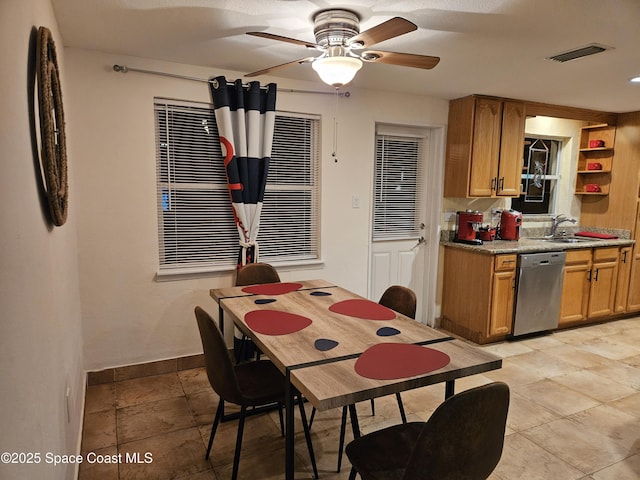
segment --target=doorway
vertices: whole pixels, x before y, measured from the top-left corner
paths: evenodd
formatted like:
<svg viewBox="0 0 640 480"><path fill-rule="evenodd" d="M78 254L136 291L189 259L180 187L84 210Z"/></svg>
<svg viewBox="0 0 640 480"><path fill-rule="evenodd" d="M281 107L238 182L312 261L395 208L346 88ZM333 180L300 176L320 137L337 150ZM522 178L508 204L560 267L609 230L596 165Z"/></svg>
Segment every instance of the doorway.
<svg viewBox="0 0 640 480"><path fill-rule="evenodd" d="M369 298L378 300L386 288L392 285L404 285L415 291L418 300L416 319L421 322L433 326L435 322L438 249L440 231L438 222L442 196L442 174L444 135L444 127L412 127L384 124L376 124L375 162L372 198L372 224L370 241Z"/></svg>

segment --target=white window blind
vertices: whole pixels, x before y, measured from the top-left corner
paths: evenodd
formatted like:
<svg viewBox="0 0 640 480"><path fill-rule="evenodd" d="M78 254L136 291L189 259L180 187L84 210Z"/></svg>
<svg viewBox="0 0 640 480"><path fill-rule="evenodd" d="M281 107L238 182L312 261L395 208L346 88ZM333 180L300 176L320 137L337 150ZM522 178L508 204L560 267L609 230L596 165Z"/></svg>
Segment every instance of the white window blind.
<svg viewBox="0 0 640 480"><path fill-rule="evenodd" d="M425 139L420 136L387 134L378 132L376 135L373 228L373 241L419 238L422 233L420 228L423 216L424 194L422 186L424 146Z"/></svg>
<svg viewBox="0 0 640 480"><path fill-rule="evenodd" d="M159 258L160 273L183 273L212 270L235 266L239 249L238 234L232 211L213 107L211 104L160 99L155 99ZM261 261L273 263L319 258L318 225L319 220L318 191L319 121L317 117L277 112L272 155L258 239Z"/></svg>

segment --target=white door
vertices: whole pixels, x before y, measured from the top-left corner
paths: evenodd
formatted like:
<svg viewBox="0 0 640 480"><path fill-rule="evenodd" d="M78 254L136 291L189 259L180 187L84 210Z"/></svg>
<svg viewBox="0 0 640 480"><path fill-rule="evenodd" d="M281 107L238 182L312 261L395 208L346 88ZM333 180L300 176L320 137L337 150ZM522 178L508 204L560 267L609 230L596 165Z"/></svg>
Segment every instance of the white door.
<svg viewBox="0 0 640 480"><path fill-rule="evenodd" d="M373 188L373 212L370 257L369 299L377 300L390 285L402 285L411 288L416 294L418 301L416 319L424 323L433 324L435 304L435 277L429 274L437 263L438 212L440 208L440 191L435 195L426 195L427 189L441 184L441 168L427 168L428 164L434 167L437 163L429 158L434 155L434 149L430 142L431 129L380 125L376 125L376 151Z"/></svg>

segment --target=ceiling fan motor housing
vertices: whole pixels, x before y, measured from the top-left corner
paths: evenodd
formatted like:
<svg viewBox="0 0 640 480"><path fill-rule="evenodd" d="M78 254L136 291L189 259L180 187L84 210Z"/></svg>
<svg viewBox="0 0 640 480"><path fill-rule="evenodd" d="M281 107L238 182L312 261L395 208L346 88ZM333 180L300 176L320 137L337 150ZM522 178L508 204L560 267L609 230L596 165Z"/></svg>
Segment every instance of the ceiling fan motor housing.
<svg viewBox="0 0 640 480"><path fill-rule="evenodd" d="M359 20L359 16L353 11L341 9L330 9L318 12L314 17L314 34L318 45L325 47L340 45L342 46L346 45L346 41L351 38L360 33Z"/></svg>

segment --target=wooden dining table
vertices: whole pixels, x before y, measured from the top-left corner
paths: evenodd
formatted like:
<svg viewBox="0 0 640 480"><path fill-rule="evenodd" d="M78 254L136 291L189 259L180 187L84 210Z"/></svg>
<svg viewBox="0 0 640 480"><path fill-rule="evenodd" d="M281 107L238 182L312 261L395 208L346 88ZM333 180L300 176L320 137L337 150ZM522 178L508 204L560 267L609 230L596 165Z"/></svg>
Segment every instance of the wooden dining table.
<svg viewBox="0 0 640 480"><path fill-rule="evenodd" d="M221 330L228 319L252 340L286 377L285 472L287 480L294 479L294 395L299 391L319 411L346 406L351 406L354 434L359 433L353 405L357 402L438 383L445 382L445 397L453 396L456 379L500 368L503 360L499 357L387 308L325 280L306 281L213 289L209 293L218 304Z"/></svg>

